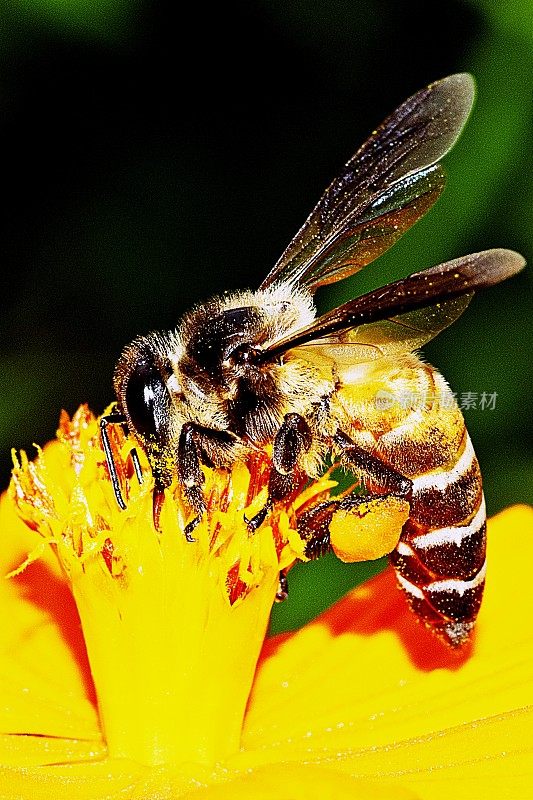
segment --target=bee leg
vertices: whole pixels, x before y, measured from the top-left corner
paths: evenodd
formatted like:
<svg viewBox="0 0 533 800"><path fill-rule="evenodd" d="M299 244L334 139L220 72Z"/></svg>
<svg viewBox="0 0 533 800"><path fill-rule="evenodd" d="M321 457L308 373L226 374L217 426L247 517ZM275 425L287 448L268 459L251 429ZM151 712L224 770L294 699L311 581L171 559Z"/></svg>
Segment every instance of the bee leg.
<svg viewBox="0 0 533 800"><path fill-rule="evenodd" d="M178 478L184 489L185 497L197 515L193 520L186 525L184 529L185 538L190 542L195 542L192 532L199 523L206 508L205 501L201 487L205 479L201 469L197 443L198 433L193 423L184 423L179 438L177 460Z"/></svg>
<svg viewBox="0 0 533 800"><path fill-rule="evenodd" d="M329 526L334 513L339 507L341 501L327 501L317 505L313 508L299 516L297 524L299 534L302 540L306 542L304 553L307 558L314 560L326 554L331 550Z"/></svg>
<svg viewBox="0 0 533 800"><path fill-rule="evenodd" d="M114 493L117 504L121 510L126 510L126 504L123 498L118 474L109 437L108 426L116 424L125 425L126 419L124 415L114 412L101 418L100 423L100 430L102 443Z"/></svg>
<svg viewBox="0 0 533 800"><path fill-rule="evenodd" d="M377 490L381 490L409 500L411 496L413 486L412 481L401 473L387 465L378 458L357 445L342 431L338 431L332 439L341 452L342 460L348 468L355 467L357 471L369 477L372 484Z"/></svg>
<svg viewBox="0 0 533 800"><path fill-rule="evenodd" d="M312 433L306 420L297 413L285 414L284 422L275 437L273 448L273 464L276 470L283 475L291 473L297 464L302 454L310 449L312 442Z"/></svg>
<svg viewBox="0 0 533 800"><path fill-rule="evenodd" d="M288 598L289 592L288 582L286 572L285 570L281 570L279 574L279 578L278 589L275 596L275 602L279 603L284 601Z"/></svg>
<svg viewBox="0 0 533 800"><path fill-rule="evenodd" d="M272 509L275 502L284 500L291 492L294 488L294 476L292 472L285 474L277 471L274 465L272 466L269 478L268 489L268 495L265 504L255 516L249 519L244 514L244 520L247 525L250 532L252 533L256 531L264 521Z"/></svg>
<svg viewBox="0 0 533 800"><path fill-rule="evenodd" d="M289 495L293 488L293 472L302 454L308 451L312 443L312 432L304 418L296 413L290 413L285 415L284 421L274 439L272 460L273 464L269 480L268 497L264 507L251 519L244 518L250 532L255 532L271 510L275 501L282 500Z"/></svg>
<svg viewBox="0 0 533 800"><path fill-rule="evenodd" d="M130 452L130 456L133 464L135 473L138 481L141 486L144 482L141 465L138 453L136 448L132 448Z"/></svg>
<svg viewBox="0 0 533 800"><path fill-rule="evenodd" d="M196 540L192 537L192 532L200 522L206 509L206 504L202 489L205 478L201 468L201 463L211 467L226 465L237 440L235 436L227 431L211 429L189 422L183 425L178 442L177 459L177 466L178 478L183 488L186 499L197 515L194 519L185 526L184 533L187 540L192 542Z"/></svg>
<svg viewBox="0 0 533 800"><path fill-rule="evenodd" d="M298 517L297 525L298 533L305 544L304 554L309 560L314 560L326 554L332 550L330 528L331 521L336 513L340 511L354 511L357 515L357 506L364 506L363 517L368 514L369 501L373 501L376 507L387 509L387 502L391 497L398 498L398 494L390 493L375 495L370 497L353 493L340 499L324 502L305 512ZM351 560L345 557L341 559L345 561ZM391 515L391 524L395 521Z"/></svg>
<svg viewBox="0 0 533 800"><path fill-rule="evenodd" d="M269 512L272 510L273 505L273 501L269 495L264 506L260 510L259 512L249 519L244 514L244 521L247 526L250 533L254 533L260 526L264 521Z"/></svg>
<svg viewBox="0 0 533 800"><path fill-rule="evenodd" d="M153 518L154 526L157 531L160 531L160 515L164 500L164 485L155 478L155 484L152 497L153 503Z"/></svg>
<svg viewBox="0 0 533 800"><path fill-rule="evenodd" d="M409 501L412 493L412 481L357 445L342 431L338 431L334 438L334 443L341 452L343 462L348 468L353 467L365 477L369 477L372 485L370 496L385 504L391 496ZM304 554L308 559L315 559L331 551L330 524L336 512L356 510L357 506L368 504L369 499L368 495L351 494L341 499L323 502L298 517L298 533L306 544Z"/></svg>
<svg viewBox="0 0 533 800"><path fill-rule="evenodd" d="M202 514L199 514L185 526L183 532L187 542L192 543L197 540L192 536L192 532L197 526L200 522L202 518Z"/></svg>

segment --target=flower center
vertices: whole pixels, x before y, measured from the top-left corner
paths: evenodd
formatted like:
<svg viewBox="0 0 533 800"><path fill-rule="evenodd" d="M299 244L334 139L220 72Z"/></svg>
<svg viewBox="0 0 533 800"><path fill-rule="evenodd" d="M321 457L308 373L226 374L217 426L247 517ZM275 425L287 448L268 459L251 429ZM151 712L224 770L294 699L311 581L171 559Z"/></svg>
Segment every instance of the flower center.
<svg viewBox="0 0 533 800"><path fill-rule="evenodd" d="M138 482L129 455L132 446L118 427L113 428L112 445L127 507L121 512L116 503L98 433L98 420L83 406L72 418L62 417L57 444L31 464L24 455L16 462L11 491L23 519L44 538L26 563L36 558L46 542L54 548L77 603L98 700L99 715L109 754L155 765L191 761L212 764L238 751L245 708L278 585L279 571L303 556L305 544L297 534L296 517L299 503L322 499L333 483L326 478L319 480L298 500L278 503L258 530L251 535L243 517L253 517L266 503L269 468L268 454L259 454L247 463L237 462L231 471L204 469L207 511L194 531L196 542L187 541L183 531L192 514L177 485L166 490L158 529L153 525L152 482L146 463L143 483Z"/></svg>

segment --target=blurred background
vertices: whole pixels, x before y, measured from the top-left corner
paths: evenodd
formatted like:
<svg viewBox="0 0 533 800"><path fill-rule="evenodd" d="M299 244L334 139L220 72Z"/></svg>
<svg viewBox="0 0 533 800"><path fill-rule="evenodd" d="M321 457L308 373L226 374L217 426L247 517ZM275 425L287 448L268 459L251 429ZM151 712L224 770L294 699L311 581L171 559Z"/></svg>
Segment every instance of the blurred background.
<svg viewBox="0 0 533 800"><path fill-rule="evenodd" d="M223 290L257 286L306 217L325 187L374 127L405 98L429 82L459 70L474 73L478 88L476 108L458 145L446 159L449 186L435 208L386 255L364 273L318 295L321 310L405 274L472 251L498 246L518 249L532 265L532 153L533 5L527 0L454 0L430 6L421 0L346 0L342 2L258 0L188 7L187 22L176 16L176 3L135 0L5 0L0 3L0 157L4 210L0 218L1 307L0 326L0 476L2 488L9 482L10 447L28 449L53 437L62 407L71 413L84 401L98 413L112 400L112 372L122 346L139 333L172 328L187 307ZM463 318L424 350L427 359L439 367L460 397L470 393L465 415L483 469L490 513L514 502L533 500L533 459L531 379L533 324L530 271L476 298ZM301 624L383 562L364 567L343 565L330 558L291 573L291 598L274 612L273 631ZM495 396L493 407L480 408L482 392Z"/></svg>

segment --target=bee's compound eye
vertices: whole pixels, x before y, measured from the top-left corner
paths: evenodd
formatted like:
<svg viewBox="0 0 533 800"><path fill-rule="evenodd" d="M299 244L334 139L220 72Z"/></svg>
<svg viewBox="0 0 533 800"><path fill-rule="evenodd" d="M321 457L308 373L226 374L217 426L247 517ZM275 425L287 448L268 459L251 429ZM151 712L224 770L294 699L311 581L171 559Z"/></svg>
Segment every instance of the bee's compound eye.
<svg viewBox="0 0 533 800"><path fill-rule="evenodd" d="M165 382L159 369L154 361L148 356L144 356L136 362L128 378L125 393L125 403L130 421L136 432L142 437L164 445L168 439L170 412L170 399Z"/></svg>

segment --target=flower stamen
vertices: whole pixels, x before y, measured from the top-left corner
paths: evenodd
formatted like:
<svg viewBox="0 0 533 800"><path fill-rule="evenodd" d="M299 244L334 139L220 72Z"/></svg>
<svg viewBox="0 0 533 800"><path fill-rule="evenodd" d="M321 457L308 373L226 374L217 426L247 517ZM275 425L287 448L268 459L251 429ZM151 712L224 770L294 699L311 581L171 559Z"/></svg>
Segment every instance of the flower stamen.
<svg viewBox="0 0 533 800"><path fill-rule="evenodd" d="M230 470L204 468L206 511L195 529L195 542L186 541L184 533L191 511L177 482L165 490L157 528L154 524L152 497L154 484L144 452L138 454L144 477L140 483L131 456L132 444L118 424L110 433L109 440L126 510L118 508L99 434L99 422L84 405L71 420L63 413L58 433L62 469L57 476L48 468L46 451L40 451L33 465L24 454L16 462L10 491L24 521L41 535L42 541L13 574L17 574L52 545L69 583L79 612L96 691L99 712L109 754L151 764L193 761L212 764L238 751L245 708L278 586L279 574L297 559L305 560L304 543L297 532L297 513L303 477L290 497L273 504L262 525L252 534L244 520L257 514L267 503L270 462L269 453L257 452L246 462L237 461ZM327 476L303 490L307 506L325 495L333 482Z"/></svg>

